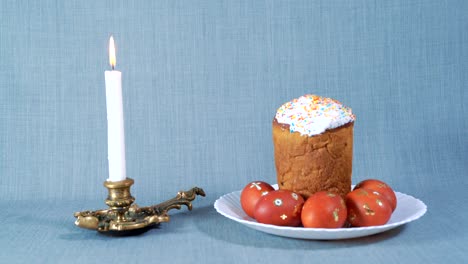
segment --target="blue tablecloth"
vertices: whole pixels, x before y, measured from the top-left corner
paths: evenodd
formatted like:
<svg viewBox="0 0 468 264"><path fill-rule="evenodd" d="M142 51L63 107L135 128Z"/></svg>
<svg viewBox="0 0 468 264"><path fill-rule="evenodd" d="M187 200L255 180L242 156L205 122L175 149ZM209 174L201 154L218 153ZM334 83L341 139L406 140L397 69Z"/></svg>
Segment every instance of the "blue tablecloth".
<svg viewBox="0 0 468 264"><path fill-rule="evenodd" d="M203 1L46 1L1 1L0 6L0 207L0 263L93 263L97 262L166 263L198 262L205 263L313 263L467 263L468 228L465 223L468 182L468 106L468 1ZM356 115L354 142L353 183L370 177L384 180L398 191L417 197L427 204L428 212L420 220L382 234L351 240L317 241L283 238L251 230L216 213L212 204L221 195L240 189L252 179L275 183L271 126L273 115L282 103L306 93L312 93L334 98L351 107ZM117 49L117 69L122 71L126 142L127 175L135 180L132 192L139 205L150 205L173 197L177 191L195 186L203 187L208 196L194 200L194 210L171 211L171 221L138 237L113 238L75 227L73 213L81 210L105 208L106 189L102 185L108 176L106 107L104 71L109 69L107 47L110 34L115 38Z"/></svg>

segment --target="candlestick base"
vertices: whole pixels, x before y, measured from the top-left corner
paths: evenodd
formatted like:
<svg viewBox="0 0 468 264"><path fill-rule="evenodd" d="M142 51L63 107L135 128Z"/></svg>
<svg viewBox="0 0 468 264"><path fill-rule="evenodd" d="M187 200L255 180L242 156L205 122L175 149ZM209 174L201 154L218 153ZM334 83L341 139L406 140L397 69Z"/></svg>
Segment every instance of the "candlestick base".
<svg viewBox="0 0 468 264"><path fill-rule="evenodd" d="M130 189L134 182L133 179L128 178L122 181L114 182L107 181L103 184L108 190L108 196L105 202L110 208L105 210L77 212L73 215L77 218L75 224L80 227L95 230L102 233L113 235L135 235L146 231L152 227L156 226L163 222L169 222L169 218L168 211L172 209L181 209L182 205L186 205L190 211L192 208L192 202L198 195L205 196L205 192L201 188L195 187L187 191L181 191L177 193L176 197L156 205L145 207L138 207L134 202L135 198L131 196Z"/></svg>

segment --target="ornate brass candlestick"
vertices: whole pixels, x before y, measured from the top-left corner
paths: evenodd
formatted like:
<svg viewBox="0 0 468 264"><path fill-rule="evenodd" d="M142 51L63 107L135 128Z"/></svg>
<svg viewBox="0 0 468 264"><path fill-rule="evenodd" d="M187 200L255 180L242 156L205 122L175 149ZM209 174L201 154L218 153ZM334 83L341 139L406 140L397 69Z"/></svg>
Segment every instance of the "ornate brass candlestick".
<svg viewBox="0 0 468 264"><path fill-rule="evenodd" d="M106 210L88 211L77 212L73 215L77 218L75 224L79 227L96 230L100 232L115 235L128 235L140 233L160 223L169 221L168 211L172 209L180 209L182 205L186 205L190 211L192 207L191 201L195 199L197 195L206 196L202 188L195 187L187 191L181 191L177 193L176 197L156 205L145 207L139 207L132 202L136 201L129 191L135 180L128 178L122 181L114 182L107 181L103 184L108 190L108 196L105 202L110 208Z"/></svg>

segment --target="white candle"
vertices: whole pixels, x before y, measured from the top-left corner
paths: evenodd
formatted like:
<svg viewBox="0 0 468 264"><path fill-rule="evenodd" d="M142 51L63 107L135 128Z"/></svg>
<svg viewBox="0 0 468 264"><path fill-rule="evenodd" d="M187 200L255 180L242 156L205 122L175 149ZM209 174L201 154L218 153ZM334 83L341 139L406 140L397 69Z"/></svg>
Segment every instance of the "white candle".
<svg viewBox="0 0 468 264"><path fill-rule="evenodd" d="M108 154L109 176L108 181L121 181L126 179L125 141L123 111L122 96L121 73L122 72L114 70L116 62L114 40L111 35L109 46L109 58L112 69L111 71L105 71L106 98L108 131Z"/></svg>

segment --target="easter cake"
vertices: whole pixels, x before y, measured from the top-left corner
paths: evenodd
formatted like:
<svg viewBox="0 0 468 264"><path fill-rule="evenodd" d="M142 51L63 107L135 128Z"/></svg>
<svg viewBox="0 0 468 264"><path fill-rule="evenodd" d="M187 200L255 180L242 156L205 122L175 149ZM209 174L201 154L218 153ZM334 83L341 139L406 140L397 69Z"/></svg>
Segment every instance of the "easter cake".
<svg viewBox="0 0 468 264"><path fill-rule="evenodd" d="M334 99L308 94L284 103L277 111L273 123L273 132L274 154L277 177L277 181L279 188L293 191L307 197L318 191L329 191L339 194L344 197L351 189L351 184L353 149L353 128L355 117L350 109Z"/></svg>

